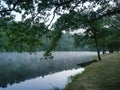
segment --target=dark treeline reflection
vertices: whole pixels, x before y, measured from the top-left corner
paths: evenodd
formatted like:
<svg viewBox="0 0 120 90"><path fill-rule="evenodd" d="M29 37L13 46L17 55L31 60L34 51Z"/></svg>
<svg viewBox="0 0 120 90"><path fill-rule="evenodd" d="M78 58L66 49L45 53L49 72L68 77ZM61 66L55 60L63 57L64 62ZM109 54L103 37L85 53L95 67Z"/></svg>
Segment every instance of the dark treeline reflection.
<svg viewBox="0 0 120 90"><path fill-rule="evenodd" d="M53 59L49 60L45 60L41 59L43 52L37 52L37 54L31 54L27 53L23 52L25 53L0 53L0 87L4 88L7 87L8 84L11 85L15 83L21 83L19 82L23 81L41 76L44 77L44 75L50 74L53 73L64 70L75 68L77 68L76 64L83 62L87 60L90 60L90 56L93 55L97 54L96 53L86 52L57 52L53 53L54 57Z"/></svg>

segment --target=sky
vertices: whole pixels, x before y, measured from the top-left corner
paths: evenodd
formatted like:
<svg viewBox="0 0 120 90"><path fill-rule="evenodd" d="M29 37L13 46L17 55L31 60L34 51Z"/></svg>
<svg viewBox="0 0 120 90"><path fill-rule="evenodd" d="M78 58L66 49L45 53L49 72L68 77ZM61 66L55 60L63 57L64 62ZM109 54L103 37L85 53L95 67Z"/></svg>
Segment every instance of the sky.
<svg viewBox="0 0 120 90"><path fill-rule="evenodd" d="M15 21L21 21L22 19L22 15L19 13L12 11L12 15L13 13L16 17L15 16ZM49 19L47 23L45 24L48 25L49 25L53 17L53 13L55 8L54 8L50 11L51 15L50 14ZM86 30L82 29L77 29L79 30L74 30L72 33L72 34L77 33L82 33ZM55 23L60 16L59 17L56 13L55 16L55 17L52 22L50 26L50 28L52 24ZM89 2L87 2L83 5L87 8L89 8L89 5L92 3ZM99 8L100 8L99 4L98 6L94 8L94 12L95 11ZM81 5L80 6L81 8ZM29 16L28 15L28 17L29 17Z"/></svg>
<svg viewBox="0 0 120 90"><path fill-rule="evenodd" d="M16 17L15 16L15 21L21 21L22 19L22 15L19 13L12 11L12 15L13 13ZM84 29L79 29L77 30L72 31L69 33L73 34L78 33L76 34L82 33L86 30ZM54 8L50 11L51 15L49 17L49 21L45 24L48 25L49 25L53 17L53 13L55 8ZM51 28L51 25L57 21L57 20L60 16L56 14L55 13L55 17L52 22L50 26L48 27ZM90 5L89 1L88 3L87 1L84 5L87 7ZM96 10L100 7L99 6L94 9L95 10ZM66 32L64 31L63 31L64 33ZM67 11L66 12L67 14ZM29 16L28 15L28 17L29 17Z"/></svg>
<svg viewBox="0 0 120 90"><path fill-rule="evenodd" d="M21 14L16 12L13 12L11 13L15 15L15 21L21 21L22 19L22 15Z"/></svg>
<svg viewBox="0 0 120 90"><path fill-rule="evenodd" d="M15 18L16 21L21 21L22 17L23 16L19 13L12 11L12 15L13 13L16 17ZM53 12L55 8L54 8L51 10L51 14L50 18L52 19L53 16ZM57 19L58 18L59 18L58 14L57 16L56 14L55 17L53 21L54 23ZM87 2L86 1L85 6L87 6L91 3ZM3 4L4 4L4 3L3 2ZM49 20L49 22L50 22L50 21Z"/></svg>

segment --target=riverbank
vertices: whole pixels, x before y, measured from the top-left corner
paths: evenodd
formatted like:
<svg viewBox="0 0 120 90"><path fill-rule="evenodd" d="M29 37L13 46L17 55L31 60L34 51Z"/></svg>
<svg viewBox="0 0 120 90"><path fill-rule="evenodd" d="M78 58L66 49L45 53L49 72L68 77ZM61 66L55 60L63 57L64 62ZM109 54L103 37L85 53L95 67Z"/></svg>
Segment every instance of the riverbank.
<svg viewBox="0 0 120 90"><path fill-rule="evenodd" d="M97 62L90 65L86 67L85 71L81 74L76 75L72 80L72 82L67 85L65 89L66 90L120 90L120 54L104 54L106 55L102 55L102 61Z"/></svg>

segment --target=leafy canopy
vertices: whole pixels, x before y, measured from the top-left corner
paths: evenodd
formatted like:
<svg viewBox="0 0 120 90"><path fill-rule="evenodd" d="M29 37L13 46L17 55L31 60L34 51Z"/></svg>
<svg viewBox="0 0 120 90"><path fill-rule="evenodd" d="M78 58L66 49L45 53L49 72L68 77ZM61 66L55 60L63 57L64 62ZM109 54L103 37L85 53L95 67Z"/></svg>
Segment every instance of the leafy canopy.
<svg viewBox="0 0 120 90"><path fill-rule="evenodd" d="M7 40L11 43L6 43L11 46L13 45L11 44L15 44L15 46L19 46L22 47L22 46L30 48L31 49L27 49L31 52L32 48L36 47L39 45L41 45L41 40L40 38L45 34L50 34L50 32L53 33L52 36L51 44L48 50L48 54L51 50L54 50L54 48L57 44L62 35L62 31L65 30L69 31L71 30L75 30L80 28L84 28L89 30L89 24L98 26L94 28L96 28L100 26L95 23L92 23L99 19L104 18L102 17L118 14L120 13L120 4L118 0L0 0L0 19L1 25L0 29L1 37L6 37L5 41L6 40ZM50 11L53 10L53 18L50 20L53 20L56 14L60 15L60 17L53 25L53 29L52 31L48 29L45 23L46 22L50 19L48 18L51 14ZM17 12L22 14L22 21L18 22L14 22L14 17L15 17L12 12ZM29 15L31 17L26 17ZM6 22L6 18L8 19ZM85 4L90 3L87 5ZM21 48L20 52L22 50Z"/></svg>

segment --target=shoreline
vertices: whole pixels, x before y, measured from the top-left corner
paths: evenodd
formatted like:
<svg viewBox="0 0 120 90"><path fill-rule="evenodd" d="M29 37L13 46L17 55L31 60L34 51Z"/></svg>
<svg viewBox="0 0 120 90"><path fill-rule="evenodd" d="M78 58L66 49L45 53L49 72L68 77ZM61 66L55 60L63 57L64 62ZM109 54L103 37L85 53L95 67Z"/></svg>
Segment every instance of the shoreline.
<svg viewBox="0 0 120 90"><path fill-rule="evenodd" d="M115 53L113 54L108 54L102 55L102 61L95 62L85 67L85 71L81 74L79 74L75 76L72 78L72 82L68 83L66 87L65 86L65 90L120 90L120 68L119 70L120 66L120 53Z"/></svg>

